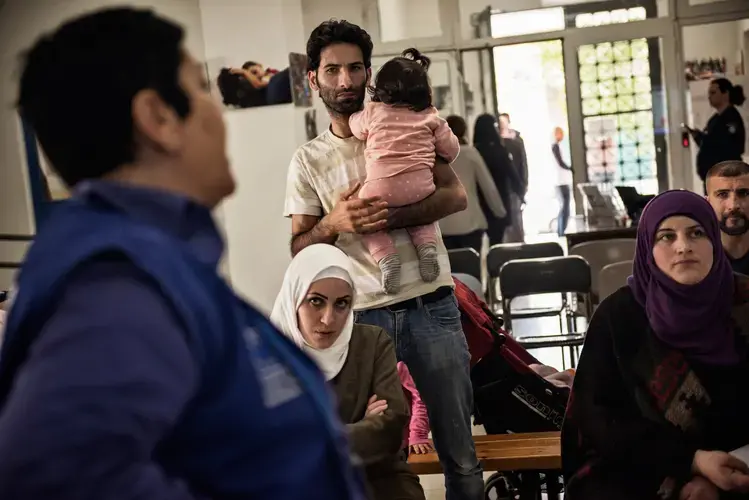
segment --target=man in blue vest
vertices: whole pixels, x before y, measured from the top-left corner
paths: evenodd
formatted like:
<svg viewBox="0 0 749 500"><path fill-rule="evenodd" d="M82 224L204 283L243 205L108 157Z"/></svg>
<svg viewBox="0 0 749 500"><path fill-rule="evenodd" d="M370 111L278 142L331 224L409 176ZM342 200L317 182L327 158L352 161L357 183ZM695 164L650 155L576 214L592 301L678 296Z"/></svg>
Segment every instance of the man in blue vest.
<svg viewBox="0 0 749 500"><path fill-rule="evenodd" d="M75 194L41 228L19 275L0 354L0 499L84 500L133 499L154 500L363 499L360 475L352 468L342 427L336 418L324 380L311 361L279 335L259 313L239 300L216 272L223 245L209 211L235 189L225 152L225 131L220 109L209 93L203 69L184 48L182 28L147 11L119 8L84 15L43 37L27 52L20 82L19 111L35 131L50 163Z"/></svg>

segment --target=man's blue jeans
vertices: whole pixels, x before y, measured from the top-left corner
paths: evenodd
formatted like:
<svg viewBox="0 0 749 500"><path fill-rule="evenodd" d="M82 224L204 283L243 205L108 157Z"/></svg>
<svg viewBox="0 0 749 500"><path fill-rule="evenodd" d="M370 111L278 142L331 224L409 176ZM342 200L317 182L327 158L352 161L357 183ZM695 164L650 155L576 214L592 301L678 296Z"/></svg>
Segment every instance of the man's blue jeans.
<svg viewBox="0 0 749 500"><path fill-rule="evenodd" d="M460 315L455 295L451 294L443 299L425 305L417 298L418 307L398 310L398 306L356 312L356 322L381 327L390 334L395 345L398 359L406 363L427 409L434 441L446 478L447 500L483 500L483 476L481 467L477 459L472 434L471 415L473 404L472 387L469 374L470 357L461 325Z"/></svg>

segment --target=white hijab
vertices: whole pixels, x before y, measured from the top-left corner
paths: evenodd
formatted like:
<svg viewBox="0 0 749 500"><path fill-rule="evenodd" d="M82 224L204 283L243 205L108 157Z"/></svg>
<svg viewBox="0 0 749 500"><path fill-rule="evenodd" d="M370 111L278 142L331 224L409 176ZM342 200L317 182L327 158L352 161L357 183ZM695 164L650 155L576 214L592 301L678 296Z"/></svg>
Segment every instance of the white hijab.
<svg viewBox="0 0 749 500"><path fill-rule="evenodd" d="M342 331L337 340L327 349L316 349L307 343L298 327L297 312L312 283L325 278L337 278L347 282L352 288L352 298L355 294L350 258L335 246L324 244L317 244L307 247L297 254L288 267L281 288L274 305L270 318L273 323L301 349L315 361L327 380L331 380L340 372L347 357L354 322L353 305Z"/></svg>

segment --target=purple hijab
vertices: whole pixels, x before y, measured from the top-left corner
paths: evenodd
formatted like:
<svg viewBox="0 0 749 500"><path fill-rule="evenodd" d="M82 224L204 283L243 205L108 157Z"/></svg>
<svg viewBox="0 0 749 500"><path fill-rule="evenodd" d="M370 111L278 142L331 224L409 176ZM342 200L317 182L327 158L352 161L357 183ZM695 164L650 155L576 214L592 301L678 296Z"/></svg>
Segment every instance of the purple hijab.
<svg viewBox="0 0 749 500"><path fill-rule="evenodd" d="M644 307L650 324L655 334L663 343L683 353L688 358L707 363L724 365L738 362L738 356L731 318L734 284L733 272L722 246L717 218L712 208L704 198L692 192L681 190L673 190L662 193L649 202L643 212L638 225L636 249L632 276L627 280L637 302ZM667 218L676 215L686 216L698 222L704 229L713 246L713 265L708 275L699 284L685 285L678 283L669 277L657 267L653 255L656 233L661 222Z"/></svg>

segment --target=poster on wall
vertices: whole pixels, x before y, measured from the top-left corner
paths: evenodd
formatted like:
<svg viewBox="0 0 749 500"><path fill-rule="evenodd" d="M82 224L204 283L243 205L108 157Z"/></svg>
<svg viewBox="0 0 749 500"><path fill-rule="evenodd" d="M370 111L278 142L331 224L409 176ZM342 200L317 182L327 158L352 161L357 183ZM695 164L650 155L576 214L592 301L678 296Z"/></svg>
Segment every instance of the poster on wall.
<svg viewBox="0 0 749 500"><path fill-rule="evenodd" d="M242 109L281 104L288 104L294 102L292 95L292 84L290 76L290 68L278 69L267 66L260 62L253 60L232 63L225 58L215 58L206 61L205 64L212 93L222 102L227 109Z"/></svg>

